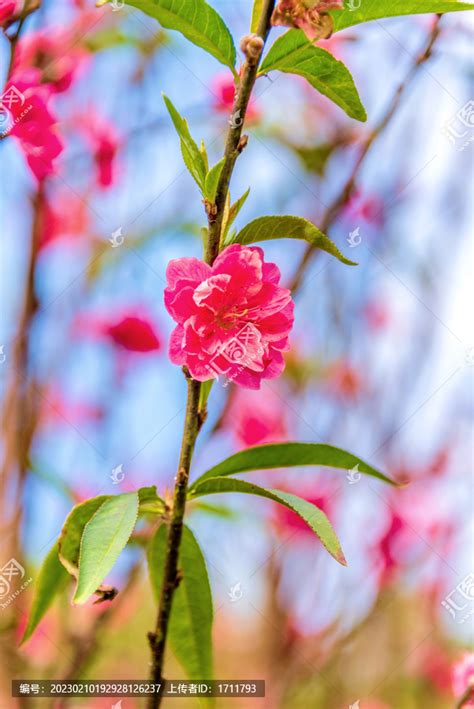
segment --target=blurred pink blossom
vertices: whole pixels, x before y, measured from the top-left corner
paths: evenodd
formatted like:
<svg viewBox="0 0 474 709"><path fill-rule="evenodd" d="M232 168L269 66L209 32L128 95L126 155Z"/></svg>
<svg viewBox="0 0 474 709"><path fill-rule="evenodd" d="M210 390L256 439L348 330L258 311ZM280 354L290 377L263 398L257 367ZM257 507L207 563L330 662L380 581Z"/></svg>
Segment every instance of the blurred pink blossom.
<svg viewBox="0 0 474 709"><path fill-rule="evenodd" d="M116 156L120 145L120 141L115 126L105 118L101 116L91 109L81 117L79 124L82 132L91 150L96 172L97 183L102 187L110 187L114 181Z"/></svg>
<svg viewBox="0 0 474 709"><path fill-rule="evenodd" d="M465 695L469 688L471 688L471 692L469 696L469 700L465 703L465 706L474 706L474 653L466 653L454 664L452 672L452 686L455 698L459 700Z"/></svg>
<svg viewBox="0 0 474 709"><path fill-rule="evenodd" d="M231 429L239 446L244 448L252 446L280 442L288 438L287 422L284 407L280 399L266 388L259 393L248 390L239 389L225 418L225 424L227 428Z"/></svg>
<svg viewBox="0 0 474 709"><path fill-rule="evenodd" d="M75 329L78 334L99 339L108 339L116 346L129 352L144 353L158 351L161 347L161 343L157 328L152 319L143 306L135 306L107 314L83 314L76 319Z"/></svg>
<svg viewBox="0 0 474 709"><path fill-rule="evenodd" d="M47 84L53 92L59 93L68 90L85 62L89 58L89 54L76 39L74 27L64 29L52 27L27 34L19 41L15 54L15 60L13 69L14 73L26 71L32 68L36 69L40 72L42 84Z"/></svg>
<svg viewBox="0 0 474 709"><path fill-rule="evenodd" d="M234 102L235 88L234 78L231 73L226 72L216 75L212 82L212 91L215 97L213 104L214 110L219 113L231 114ZM252 97L248 105L246 113L246 123L256 122L260 117L260 112L256 106L255 101Z"/></svg>
<svg viewBox="0 0 474 709"><path fill-rule="evenodd" d="M243 387L259 390L262 379L279 377L285 366L283 354L289 347L288 339L293 323L293 304L290 291L280 286L280 272L275 264L265 262L263 249L236 244L227 247L217 258L212 267L195 258L180 258L170 262L167 269L168 286L165 290L165 306L177 325L171 336L169 351L172 363L187 366L192 377L200 381L207 381L222 373Z"/></svg>
<svg viewBox="0 0 474 709"><path fill-rule="evenodd" d="M14 74L4 89L4 94L10 91L19 92L20 101L12 103L9 107L13 124L8 133L18 140L30 168L37 179L41 181L47 176L54 172L54 160L62 152L63 146L56 132L56 119L49 110L46 103L50 93L48 87L39 83L40 76L37 70L30 70L19 74Z"/></svg>
<svg viewBox="0 0 474 709"><path fill-rule="evenodd" d="M3 24L11 20L18 11L20 4L17 0L0 0L0 24Z"/></svg>
<svg viewBox="0 0 474 709"><path fill-rule="evenodd" d="M326 384L329 391L334 396L351 401L358 399L363 392L365 388L363 377L357 368L345 359L341 359L332 363L329 367L326 376Z"/></svg>
<svg viewBox="0 0 474 709"><path fill-rule="evenodd" d="M53 197L44 199L41 215L41 230L40 247L42 248L60 240L74 241L78 237L87 235L90 224L88 208L86 202L73 192L68 189L55 189Z"/></svg>

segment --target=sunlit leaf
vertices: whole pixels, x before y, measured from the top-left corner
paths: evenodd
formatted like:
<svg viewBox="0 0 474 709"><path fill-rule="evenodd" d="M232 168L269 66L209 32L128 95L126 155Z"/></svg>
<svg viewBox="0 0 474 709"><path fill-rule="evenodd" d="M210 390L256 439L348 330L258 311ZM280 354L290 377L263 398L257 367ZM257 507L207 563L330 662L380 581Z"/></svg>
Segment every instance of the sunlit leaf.
<svg viewBox="0 0 474 709"><path fill-rule="evenodd" d="M218 61L234 70L236 59L236 52L232 37L226 25L220 15L209 5L203 0L127 0L127 4L141 10L148 15L158 20L163 27L178 31L190 41L215 57Z"/></svg>
<svg viewBox="0 0 474 709"><path fill-rule="evenodd" d="M181 579L173 599L169 630L169 637L172 650L190 679L211 678L213 673L212 666L212 641L211 636L213 616L212 597L204 558L198 543L190 529L184 526L179 558L179 567L181 574ZM156 601L160 601L167 540L167 527L163 525L158 528L149 546L148 561L151 584Z"/></svg>
<svg viewBox="0 0 474 709"><path fill-rule="evenodd" d="M48 610L55 598L61 591L65 587L70 576L59 560L58 551L58 543L56 542L44 560L34 584L34 595L32 605L30 611L27 625L21 642L24 643L29 639Z"/></svg>
<svg viewBox="0 0 474 709"><path fill-rule="evenodd" d="M78 565L80 552L80 546L83 532L85 526L98 509L110 496L103 495L85 501L74 507L66 519L58 541L60 561L70 574L77 578Z"/></svg>
<svg viewBox="0 0 474 709"><path fill-rule="evenodd" d="M201 151L191 135L188 126L187 121L181 116L168 97L163 94L163 98L172 120L175 128L180 138L181 149L184 161L190 173L193 177L201 190L204 191L207 170L205 160Z"/></svg>
<svg viewBox="0 0 474 709"><path fill-rule="evenodd" d="M354 9L350 7L348 1L344 10L331 12L334 22L334 32L365 22L390 17L431 13L437 14L474 9L474 4L457 0L361 0L361 2L352 2Z"/></svg>
<svg viewBox="0 0 474 709"><path fill-rule="evenodd" d="M218 184L219 180L225 160L223 157L222 159L211 168L207 174L205 178L204 192L204 196L210 201L208 202L214 203L215 198Z"/></svg>
<svg viewBox="0 0 474 709"><path fill-rule="evenodd" d="M301 217L282 215L280 216L267 216L258 218L252 221L233 238L229 239L228 243L250 244L268 240L286 238L304 240L334 256L345 265L358 265L345 257L328 237L309 221Z"/></svg>
<svg viewBox="0 0 474 709"><path fill-rule="evenodd" d="M329 520L323 511L313 504L292 494L283 491L272 489L266 489L239 479L227 478L211 478L202 482L194 488L191 494L192 499L205 495L231 492L251 494L266 498L283 505L297 514L305 522L321 541L329 553L342 565L346 565L346 561L337 536Z"/></svg>
<svg viewBox="0 0 474 709"><path fill-rule="evenodd" d="M312 44L302 30L290 30L277 39L264 59L259 71L260 76L274 70L296 74L306 79L314 88L337 104L351 117L360 121L365 121L367 116L351 74L345 65L331 54L325 50Z"/></svg>
<svg viewBox="0 0 474 709"><path fill-rule="evenodd" d="M231 456L218 464L199 477L189 489L194 490L198 484L209 478L223 477L255 470L308 466L322 466L350 470L357 468L357 472L368 475L393 485L398 484L378 470L351 453L327 444L291 442L275 444L263 445L246 449Z"/></svg>
<svg viewBox="0 0 474 709"><path fill-rule="evenodd" d="M252 12L251 27L251 32L256 33L258 29L259 24L263 9L264 1L262 0L254 0Z"/></svg>
<svg viewBox="0 0 474 709"><path fill-rule="evenodd" d="M133 531L137 519L139 503L138 493L134 492L110 497L104 502L86 525L82 537L79 561L79 568L76 591L72 603L83 604L96 591L112 568L123 549L126 545Z"/></svg>
<svg viewBox="0 0 474 709"><path fill-rule="evenodd" d="M156 486L151 486L138 489L139 503L139 513L154 513L158 514L163 513L166 507L164 500L157 495Z"/></svg>

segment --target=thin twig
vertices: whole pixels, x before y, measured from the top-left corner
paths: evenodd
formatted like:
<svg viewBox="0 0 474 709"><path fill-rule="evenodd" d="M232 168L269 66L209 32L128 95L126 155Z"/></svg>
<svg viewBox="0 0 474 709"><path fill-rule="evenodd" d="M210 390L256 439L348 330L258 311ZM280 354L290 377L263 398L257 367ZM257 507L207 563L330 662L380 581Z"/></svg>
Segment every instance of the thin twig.
<svg viewBox="0 0 474 709"><path fill-rule="evenodd" d="M434 45L440 34L440 21L442 16L438 15L429 34L427 43L411 67L405 78L398 87L386 111L364 141L357 159L349 176L339 192L327 209L321 221L320 228L325 234L334 223L353 192L361 169L376 140L387 127L396 113L407 90L418 74L420 68L431 56ZM294 292L299 289L305 272L313 256L317 251L313 245L308 244L298 265L289 288Z"/></svg>
<svg viewBox="0 0 474 709"><path fill-rule="evenodd" d="M152 681L161 684L166 643L174 593L179 584L180 578L178 563L190 470L196 440L203 423L203 417L199 407L201 387L201 383L190 378L186 371L188 389L186 413L179 465L176 480L173 504L168 532L165 565L155 632L147 634L152 654ZM257 76L258 66L264 44L270 29L270 20L275 0L264 0L261 16L257 33L261 41L256 41L257 53L248 51L235 98L225 146L224 163L217 187L214 205L206 205L209 227L205 258L211 266L220 250L224 212L235 162L245 143L241 133L251 95ZM161 694L150 697L149 704L150 709L157 709L161 703Z"/></svg>

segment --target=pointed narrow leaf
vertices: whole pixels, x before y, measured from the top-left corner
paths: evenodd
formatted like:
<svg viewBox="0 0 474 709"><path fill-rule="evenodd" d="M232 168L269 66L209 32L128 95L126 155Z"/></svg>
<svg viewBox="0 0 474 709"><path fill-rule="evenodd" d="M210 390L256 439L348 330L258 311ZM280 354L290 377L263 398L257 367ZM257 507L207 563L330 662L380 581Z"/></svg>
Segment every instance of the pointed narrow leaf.
<svg viewBox="0 0 474 709"><path fill-rule="evenodd" d="M250 223L227 243L249 244L267 240L286 238L304 240L334 256L345 265L358 265L345 257L331 240L313 224L304 218L295 216L282 215L280 216L268 216L257 218Z"/></svg>
<svg viewBox="0 0 474 709"><path fill-rule="evenodd" d="M184 161L189 171L202 191L204 191L204 187L206 178L206 167L205 160L201 151L192 137L188 127L187 121L181 116L168 97L163 94L163 98L176 130L180 138L181 149Z"/></svg>
<svg viewBox="0 0 474 709"><path fill-rule="evenodd" d="M218 61L227 66L235 73L236 52L232 37L228 28L219 14L203 0L126 0L127 4L141 10L148 15L156 19L163 27L180 32L190 41L215 57Z"/></svg>
<svg viewBox="0 0 474 709"><path fill-rule="evenodd" d="M225 159L223 158L211 168L207 174L205 179L204 192L204 196L212 203L214 203L215 198L219 179L224 165Z"/></svg>
<svg viewBox="0 0 474 709"><path fill-rule="evenodd" d="M139 513L153 513L160 514L165 511L166 506L164 500L157 495L156 486L142 487L138 490L139 502Z"/></svg>
<svg viewBox="0 0 474 709"><path fill-rule="evenodd" d="M190 679L212 678L212 640L211 636L213 616L212 597L204 558L198 543L190 529L184 526L179 559L179 567L182 573L182 577L173 599L169 630L170 643L174 653ZM167 527L163 525L158 528L149 546L148 559L151 587L158 604L160 599L167 540Z"/></svg>
<svg viewBox="0 0 474 709"><path fill-rule="evenodd" d="M85 526L98 509L109 497L105 495L90 499L74 507L66 519L64 524L58 542L59 554L59 559L63 565L71 575L77 578L81 539Z"/></svg>
<svg viewBox="0 0 474 709"><path fill-rule="evenodd" d="M105 501L86 525L82 536L79 563L79 570L76 591L72 603L83 604L89 598L102 583L130 538L137 520L139 501L138 493L134 492L111 497Z"/></svg>
<svg viewBox="0 0 474 709"><path fill-rule="evenodd" d="M393 485L398 484L358 457L346 451L327 444L319 444L293 442L286 443L263 445L246 449L229 457L206 472L195 481L190 489L194 491L198 485L208 478L223 477L255 470L308 466L321 466L351 470L357 466L357 472L371 476Z"/></svg>
<svg viewBox="0 0 474 709"><path fill-rule="evenodd" d="M474 9L474 4L457 0L362 0L359 8L355 9L346 8L341 11L335 11L331 13L334 21L334 32L365 22L390 17L431 13L439 14Z"/></svg>
<svg viewBox="0 0 474 709"><path fill-rule="evenodd" d="M66 585L70 577L66 570L59 560L58 551L58 543L56 542L44 560L34 584L34 595L32 604L29 615L28 622L21 643L26 642L31 636L51 605L55 598Z"/></svg>
<svg viewBox="0 0 474 709"><path fill-rule="evenodd" d="M256 33L258 29L259 24L263 9L263 0L254 0L252 12L251 27L251 32Z"/></svg>
<svg viewBox="0 0 474 709"><path fill-rule="evenodd" d="M351 74L345 65L331 54L325 50L312 44L302 30L290 30L277 39L264 59L259 70L259 76L273 70L296 74L302 76L318 91L329 98L346 112L350 117L363 122L367 119L366 112L362 104Z"/></svg>
<svg viewBox="0 0 474 709"><path fill-rule="evenodd" d="M198 485L192 492L192 498L213 494L233 492L251 494L269 499L283 505L297 514L308 525L321 541L328 552L342 565L347 565L341 546L334 530L329 520L323 511L308 501L286 492L274 489L266 489L239 479L210 478Z"/></svg>

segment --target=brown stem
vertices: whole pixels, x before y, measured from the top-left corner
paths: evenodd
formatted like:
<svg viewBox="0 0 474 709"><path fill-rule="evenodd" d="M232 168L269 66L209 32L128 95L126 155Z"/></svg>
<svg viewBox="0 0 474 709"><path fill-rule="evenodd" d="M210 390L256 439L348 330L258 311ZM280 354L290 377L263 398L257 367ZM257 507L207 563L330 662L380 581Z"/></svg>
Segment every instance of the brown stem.
<svg viewBox="0 0 474 709"><path fill-rule="evenodd" d="M155 631L148 634L152 657L152 669L151 678L156 683L161 683L167 635L174 593L179 584L180 578L178 563L191 462L197 437L204 421L205 413L200 410L201 383L190 378L187 372L188 391L186 413L179 465L175 486L173 504L168 532L164 576ZM232 114L226 141L224 156L224 163L216 191L215 204L208 207L209 230L205 258L206 262L211 265L220 251L224 210L229 191L230 183L236 160L243 147L242 129L252 91L257 77L258 65L266 38L270 29L270 20L275 0L264 0L261 16L257 33L262 41L258 52L247 51L247 58L244 64L238 90L235 97ZM149 709L157 709L161 703L161 695L149 697Z"/></svg>
<svg viewBox="0 0 474 709"><path fill-rule="evenodd" d="M396 112L406 91L417 75L420 67L430 58L433 47L439 36L441 15L438 16L430 32L426 46L418 56L404 79L398 87L385 113L365 139L357 159L349 176L338 194L327 209L321 221L320 228L323 232L327 231L334 223L353 192L360 171L375 141L389 124ZM289 287L293 292L300 287L306 269L316 251L314 246L308 243Z"/></svg>
<svg viewBox="0 0 474 709"><path fill-rule="evenodd" d="M162 673L166 640L174 593L179 584L178 560L181 541L188 483L191 463L195 444L201 425L201 419L199 415L199 406L201 383L187 377L188 391L186 413L179 465L174 492L173 505L167 540L167 549L164 572L164 577L155 632L149 633L148 637L152 653L152 680L158 683L162 681ZM159 706L161 699L157 696L152 696L148 705L154 709Z"/></svg>
<svg viewBox="0 0 474 709"><path fill-rule="evenodd" d="M238 89L236 93L232 110L231 119L226 141L223 167L217 187L214 208L209 216L209 233L206 251L206 261L211 265L219 252L225 203L229 192L230 182L237 158L243 146L241 142L243 126L250 98L257 76L259 60L263 49L263 44L259 56L248 57L244 64ZM270 20L274 5L274 0L265 0L263 7L258 29L256 34L265 42L270 29Z"/></svg>
<svg viewBox="0 0 474 709"><path fill-rule="evenodd" d="M455 704L455 709L462 709L465 705L467 701L471 699L474 695L474 689L471 685L465 692L459 701Z"/></svg>

